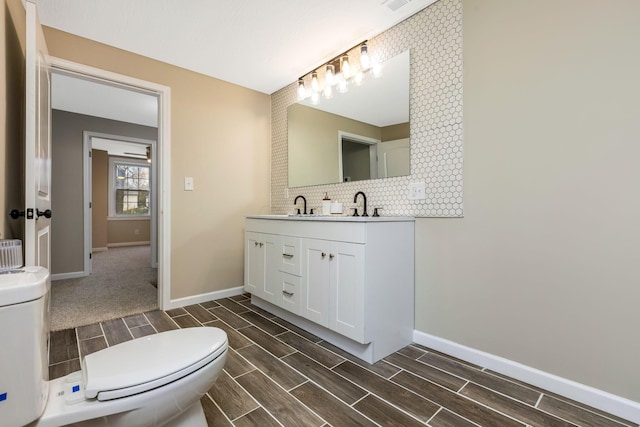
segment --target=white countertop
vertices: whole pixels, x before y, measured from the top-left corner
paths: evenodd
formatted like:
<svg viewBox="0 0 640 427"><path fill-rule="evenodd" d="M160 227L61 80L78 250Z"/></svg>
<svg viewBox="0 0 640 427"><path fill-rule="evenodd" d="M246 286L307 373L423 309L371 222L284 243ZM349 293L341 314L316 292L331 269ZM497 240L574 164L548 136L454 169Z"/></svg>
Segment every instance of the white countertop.
<svg viewBox="0 0 640 427"><path fill-rule="evenodd" d="M245 218L274 220L293 221L319 221L342 222L394 222L415 221L415 217L403 216L388 216L370 217L372 216L364 217L360 216L356 217L352 216L334 215L288 215L250 215Z"/></svg>

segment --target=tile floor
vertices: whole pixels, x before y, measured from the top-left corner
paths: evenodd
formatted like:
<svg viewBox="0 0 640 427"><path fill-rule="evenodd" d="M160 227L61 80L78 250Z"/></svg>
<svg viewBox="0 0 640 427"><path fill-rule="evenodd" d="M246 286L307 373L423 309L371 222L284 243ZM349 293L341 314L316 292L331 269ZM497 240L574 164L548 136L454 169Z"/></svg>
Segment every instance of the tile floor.
<svg viewBox="0 0 640 427"><path fill-rule="evenodd" d="M358 360L314 336L252 305L247 294L167 311L155 311L68 330L51 332L50 377L56 378L78 369L80 358L87 354L127 340L171 329L206 326L219 327L228 333L230 349L224 372L201 401L210 426L407 426L459 427L474 426L633 426L637 425L468 363L450 357L419 345L411 345L372 365Z"/></svg>

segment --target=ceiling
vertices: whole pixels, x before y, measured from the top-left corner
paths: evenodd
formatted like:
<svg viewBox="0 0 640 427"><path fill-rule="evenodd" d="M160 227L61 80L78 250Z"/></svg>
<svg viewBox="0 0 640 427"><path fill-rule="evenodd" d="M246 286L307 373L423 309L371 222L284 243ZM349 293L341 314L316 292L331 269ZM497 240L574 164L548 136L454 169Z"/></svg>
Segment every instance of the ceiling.
<svg viewBox="0 0 640 427"><path fill-rule="evenodd" d="M240 1L218 0L35 0L42 24L54 28L268 94L272 93L290 84L308 72L353 46L382 32L426 7L436 0L270 0L246 0Z"/></svg>

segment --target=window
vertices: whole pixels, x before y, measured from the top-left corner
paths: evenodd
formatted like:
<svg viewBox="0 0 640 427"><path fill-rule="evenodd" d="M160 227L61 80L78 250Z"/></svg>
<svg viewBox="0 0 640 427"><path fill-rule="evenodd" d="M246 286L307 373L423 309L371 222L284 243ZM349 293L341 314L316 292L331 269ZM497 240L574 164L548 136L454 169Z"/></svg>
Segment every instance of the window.
<svg viewBox="0 0 640 427"><path fill-rule="evenodd" d="M111 196L114 201L114 212L115 216L146 216L150 214L150 166L147 164L119 159L112 162L112 168L113 174L112 185L113 191Z"/></svg>

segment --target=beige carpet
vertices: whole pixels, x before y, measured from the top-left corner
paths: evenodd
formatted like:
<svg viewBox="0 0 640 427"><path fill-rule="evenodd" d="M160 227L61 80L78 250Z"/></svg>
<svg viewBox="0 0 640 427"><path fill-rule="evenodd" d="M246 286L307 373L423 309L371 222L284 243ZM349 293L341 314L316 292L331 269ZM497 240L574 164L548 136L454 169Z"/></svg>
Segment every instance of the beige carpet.
<svg viewBox="0 0 640 427"><path fill-rule="evenodd" d="M107 251L93 254L92 274L86 277L54 281L51 285L51 330L59 330L81 326L152 310L157 308L157 290L154 286L157 282L157 270L150 267L150 246L133 246L127 247L111 248Z"/></svg>

